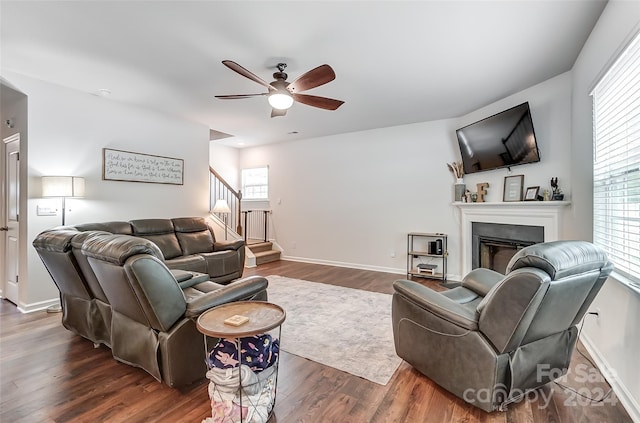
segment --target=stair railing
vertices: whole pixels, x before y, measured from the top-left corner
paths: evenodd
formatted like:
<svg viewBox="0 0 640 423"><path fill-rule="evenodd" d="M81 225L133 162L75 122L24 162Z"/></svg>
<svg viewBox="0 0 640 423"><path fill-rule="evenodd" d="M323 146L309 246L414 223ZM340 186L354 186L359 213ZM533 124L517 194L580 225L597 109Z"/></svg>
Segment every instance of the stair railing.
<svg viewBox="0 0 640 423"><path fill-rule="evenodd" d="M209 167L210 175L210 210L212 210L217 200L222 199L226 201L231 211L229 219L225 220L223 215L216 213L221 220L226 222L227 227L235 231L239 235L243 235L243 230L241 217L242 215L241 204L242 194L240 190L237 191L227 182L211 167Z"/></svg>
<svg viewBox="0 0 640 423"><path fill-rule="evenodd" d="M269 214L271 214L271 210L255 209L251 210L242 211L245 231L244 236L245 243L248 239L257 240L262 240L266 243L269 239Z"/></svg>

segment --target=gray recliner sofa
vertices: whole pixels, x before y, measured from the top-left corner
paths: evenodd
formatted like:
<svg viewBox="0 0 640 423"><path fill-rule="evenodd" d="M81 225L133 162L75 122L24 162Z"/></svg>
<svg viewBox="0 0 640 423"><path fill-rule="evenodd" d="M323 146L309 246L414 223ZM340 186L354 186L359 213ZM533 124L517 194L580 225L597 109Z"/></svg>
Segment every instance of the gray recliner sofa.
<svg viewBox="0 0 640 423"><path fill-rule="evenodd" d="M220 241L216 240L213 230L202 217L182 217L169 219L142 219L120 222L89 223L76 225L68 228L82 232L91 231L104 231L116 234L130 235L147 239L153 242L162 251L162 258L169 269L187 270L208 274L211 281L224 284L241 277L244 269L245 253L245 245L243 240Z"/></svg>
<svg viewBox="0 0 640 423"><path fill-rule="evenodd" d="M244 241L217 242L205 219L200 217L171 219L144 219L127 222L119 221L80 224L73 226L63 226L44 231L35 238L33 245L59 290L63 314L62 323L68 329L96 343L110 346L110 329L111 309L105 295L81 249L87 239L97 234L118 234L136 236L153 241L160 252L159 256L168 268L173 269L176 276L183 279L194 273L204 273L209 276L203 280L202 274L189 282L209 280L225 285L241 277L244 269L245 250ZM209 284L200 284L191 289L191 295L215 289ZM186 271L177 276L180 270Z"/></svg>
<svg viewBox="0 0 640 423"><path fill-rule="evenodd" d="M110 346L115 359L143 368L159 380L163 380L172 387L193 381L205 375L203 336L195 334L194 320L200 312L213 306L233 301L248 300L266 300L266 278L251 277L222 284L210 281L210 274L189 270L188 259L181 262L173 269L167 268L170 261L155 243L144 237L133 236L132 224L128 222L109 222L103 223L54 228L38 235L32 243L59 290L62 309L62 323L67 329L98 344ZM93 269L105 267L94 263L106 262L128 269L139 269L135 266L127 267L125 261L133 255L152 257L153 265L147 265L148 273L135 274L138 291L111 275L99 274ZM186 250L192 252L215 248L205 245L209 236L202 229L200 218L177 219L179 232L187 234L179 239L183 246L193 242ZM165 306L171 303L169 320L139 315L131 316L149 324L150 331L158 335L156 342L138 334L142 330L135 324L122 324L123 315L128 316L129 310L122 302L144 304L144 313L155 313L155 307L166 312ZM173 328L179 321L168 323L182 307L183 302L185 307L179 320L180 330ZM152 299L146 299L138 293L149 294L148 286L160 294ZM194 260L197 269L203 270L202 263L210 253L205 251L203 257ZM180 356L189 359L181 364L177 362ZM155 353L150 346L158 341L157 349ZM114 291L114 284L120 284L118 290Z"/></svg>
<svg viewBox="0 0 640 423"><path fill-rule="evenodd" d="M413 281L401 280L394 282L392 313L394 340L397 354L423 374L458 397L488 412L501 408L523 396L527 391L537 388L566 373L578 335L577 326L613 268L603 251L590 243L582 241L558 241L529 246L519 251L510 261L505 275L486 269L474 269L464 279L461 286L442 292L436 292Z"/></svg>

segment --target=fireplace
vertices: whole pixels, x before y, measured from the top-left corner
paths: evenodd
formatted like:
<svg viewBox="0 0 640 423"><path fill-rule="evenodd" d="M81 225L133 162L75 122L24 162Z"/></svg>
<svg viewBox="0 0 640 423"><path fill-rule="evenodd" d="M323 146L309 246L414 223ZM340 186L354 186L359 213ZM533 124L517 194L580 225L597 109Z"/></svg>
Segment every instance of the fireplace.
<svg viewBox="0 0 640 423"><path fill-rule="evenodd" d="M450 275L453 280L456 276L461 278L472 270L474 253L473 251L472 228L473 223L486 223L543 227L542 241L546 242L558 240L561 234L561 223L564 219L563 212L571 203L567 201L522 201L518 202L453 203L460 212L460 230L461 242L459 250L460 266L460 275ZM500 251L498 260L506 260L502 256L506 252ZM537 239L533 241L528 239L528 242L541 242ZM496 237L500 239L509 237ZM515 246L516 252L519 246Z"/></svg>
<svg viewBox="0 0 640 423"><path fill-rule="evenodd" d="M472 268L488 268L504 274L509 261L518 250L526 246L544 242L544 227L540 226L472 222Z"/></svg>

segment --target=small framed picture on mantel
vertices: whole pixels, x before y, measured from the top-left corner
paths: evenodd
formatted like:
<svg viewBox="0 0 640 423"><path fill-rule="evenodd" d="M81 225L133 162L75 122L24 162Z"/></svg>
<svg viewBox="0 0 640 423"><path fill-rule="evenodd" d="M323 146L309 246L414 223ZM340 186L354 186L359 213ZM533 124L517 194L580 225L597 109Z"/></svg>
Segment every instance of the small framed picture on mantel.
<svg viewBox="0 0 640 423"><path fill-rule="evenodd" d="M514 175L512 176L506 176L504 179L503 202L511 202L522 201L523 183L524 179L524 175Z"/></svg>
<svg viewBox="0 0 640 423"><path fill-rule="evenodd" d="M535 186L533 187L528 187L526 191L524 200L527 201L537 201L538 194L539 190L539 186Z"/></svg>

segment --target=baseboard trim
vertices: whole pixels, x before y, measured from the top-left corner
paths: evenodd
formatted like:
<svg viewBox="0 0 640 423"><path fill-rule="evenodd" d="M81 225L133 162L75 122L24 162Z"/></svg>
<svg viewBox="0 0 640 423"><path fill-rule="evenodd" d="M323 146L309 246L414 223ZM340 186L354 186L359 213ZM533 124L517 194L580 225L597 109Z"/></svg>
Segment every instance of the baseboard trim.
<svg viewBox="0 0 640 423"><path fill-rule="evenodd" d="M362 270L365 270L395 274L406 275L406 269L402 268L402 269L378 266L367 265L352 263L348 263L328 260L316 259L283 255L280 260L299 262L314 264L328 265L338 267L350 268Z"/></svg>
<svg viewBox="0 0 640 423"><path fill-rule="evenodd" d="M60 305L59 299L52 299L50 300L42 301L37 303L25 304L22 303L16 307L22 313L30 313L45 310L49 307L55 305Z"/></svg>
<svg viewBox="0 0 640 423"><path fill-rule="evenodd" d="M622 404L634 422L640 422L640 406L622 382L614 377L613 378L611 372L601 370L604 369L613 369L613 366L610 365L595 345L584 332L579 338L593 359L598 368L609 384L612 388L615 394Z"/></svg>
<svg viewBox="0 0 640 423"><path fill-rule="evenodd" d="M406 268L395 268L369 265L334 261L291 256L283 255L280 260L299 262L305 263L326 265L364 270L403 275L406 277ZM457 281L461 280L459 275L455 275L447 274L447 281Z"/></svg>

